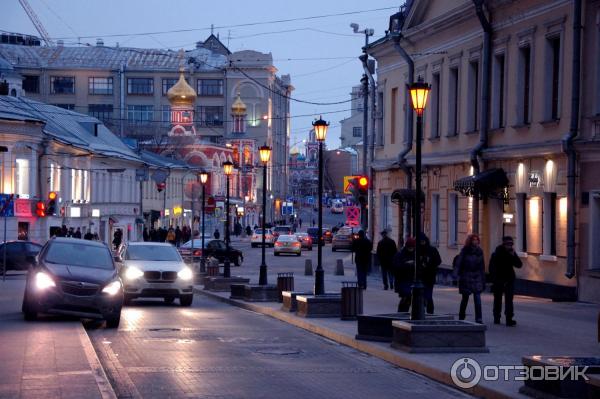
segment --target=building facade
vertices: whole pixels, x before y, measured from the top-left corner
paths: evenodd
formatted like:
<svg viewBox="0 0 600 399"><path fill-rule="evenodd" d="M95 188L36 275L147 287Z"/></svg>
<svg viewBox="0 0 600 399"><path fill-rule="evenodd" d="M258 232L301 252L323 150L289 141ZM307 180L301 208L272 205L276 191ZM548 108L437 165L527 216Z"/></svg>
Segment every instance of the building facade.
<svg viewBox="0 0 600 399"><path fill-rule="evenodd" d="M595 1L583 1L582 22L586 29L577 43L573 1L484 1L480 11L472 1L422 1L416 0L390 18L389 34L369 46L369 54L377 59L379 109L383 110L381 141L377 140L374 183L376 231L388 227L400 241L408 234L407 208L392 202L396 190L409 188L415 159L409 126L413 123L406 87L411 75L423 77L432 86L424 118L423 151L424 229L439 250L448 268L468 233L479 232L487 260L503 235L515 236L517 250L525 266L517 271L519 292L561 299L600 300L598 272L600 255L593 244L598 237L598 147L600 98L599 4ZM574 50L576 43L581 45L581 70L576 69L579 56ZM582 106L573 108L573 100L579 101Z"/></svg>
<svg viewBox="0 0 600 399"><path fill-rule="evenodd" d="M363 93L362 86L353 86L350 94L351 100L351 109L350 116L340 121L341 126L340 145L341 148L349 147L359 151L358 145L363 141L363 123L364 119L363 117L364 113L363 104Z"/></svg>

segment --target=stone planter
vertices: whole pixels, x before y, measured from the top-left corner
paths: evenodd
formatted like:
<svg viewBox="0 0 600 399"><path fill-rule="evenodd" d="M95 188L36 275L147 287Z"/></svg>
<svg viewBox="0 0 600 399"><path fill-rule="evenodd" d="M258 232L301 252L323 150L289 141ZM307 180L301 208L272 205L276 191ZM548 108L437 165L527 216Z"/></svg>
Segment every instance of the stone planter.
<svg viewBox="0 0 600 399"><path fill-rule="evenodd" d="M244 287L244 300L250 302L278 302L278 291L276 285L254 285L246 284Z"/></svg>
<svg viewBox="0 0 600 399"><path fill-rule="evenodd" d="M244 299L245 295L245 284L231 284L230 287L230 299Z"/></svg>
<svg viewBox="0 0 600 399"><path fill-rule="evenodd" d="M212 291L223 292L230 292L231 288L231 284L248 284L251 279L239 277L231 277L227 278L219 276L220 277L209 277L205 280L204 289Z"/></svg>
<svg viewBox="0 0 600 399"><path fill-rule="evenodd" d="M534 376L542 376L544 367L547 373L558 368L558 371L564 375L568 375L567 378L559 379L553 381L549 379L537 378L525 380L524 385L520 390L521 393L534 397L561 398L597 398L596 394L600 391L600 378L600 358L596 357L542 356L529 356L521 358L523 365L527 367ZM569 367L574 367L580 370L587 366L587 370L585 372L586 376L592 376L591 381L586 381L584 377L576 378L573 373L568 373Z"/></svg>
<svg viewBox="0 0 600 399"><path fill-rule="evenodd" d="M490 352L485 345L485 325L465 321L451 320L407 320L405 321L392 321L393 335L392 347L409 352L418 353L451 353L474 352Z"/></svg>
<svg viewBox="0 0 600 399"><path fill-rule="evenodd" d="M297 312L297 304L296 295L310 295L313 293L311 292L285 291L283 291L282 294L283 303L282 304L282 310L290 312Z"/></svg>
<svg viewBox="0 0 600 399"><path fill-rule="evenodd" d="M303 317L339 317L341 313L341 293L327 293L323 295L296 295L297 307L297 315Z"/></svg>
<svg viewBox="0 0 600 399"><path fill-rule="evenodd" d="M399 313L380 314L370 315L358 315L357 318L358 321L357 326L358 332L355 337L355 339L384 342L392 342L393 334L392 322L396 320L410 320L410 312L401 312ZM453 316L449 315L426 315L426 320L453 320Z"/></svg>

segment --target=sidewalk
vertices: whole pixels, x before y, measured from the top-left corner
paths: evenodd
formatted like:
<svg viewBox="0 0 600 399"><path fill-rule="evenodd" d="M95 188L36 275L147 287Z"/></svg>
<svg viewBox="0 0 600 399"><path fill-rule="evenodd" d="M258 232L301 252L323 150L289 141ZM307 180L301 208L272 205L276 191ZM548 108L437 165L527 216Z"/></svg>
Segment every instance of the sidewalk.
<svg viewBox="0 0 600 399"><path fill-rule="evenodd" d="M487 326L486 341L490 353L448 354L410 354L391 348L389 344L356 340L357 321L343 321L338 318L324 319L307 319L280 310L281 304L273 302L265 303L251 303L229 299L229 293L207 292L197 286L197 292L244 308L270 316L383 359L398 366L411 370L443 383L454 386L450 377L451 366L456 360L466 356L474 359L482 365L521 365L521 357L530 355L600 356L600 346L597 341L597 320L600 305L581 303L556 303L549 300L521 296L515 297L515 319L519 322L515 328L492 324L492 295L487 293L482 296L484 322ZM392 291L383 291L381 281L371 275L363 298L365 314L392 313L396 311L398 296ZM523 382L512 381L483 381L466 392L488 398L527 398L518 392ZM452 314L457 318L460 297L455 287L435 286L434 297L436 314ZM333 276L326 267L325 285L326 291L340 291L342 281L356 281L351 268L345 267L346 276ZM295 291L311 291L314 283L314 277L304 276L301 270L295 274ZM248 273L248 269L234 269L234 274L250 278L252 283L257 283L258 272ZM474 320L472 300L468 307L467 320ZM269 283L276 284L276 275L269 274Z"/></svg>
<svg viewBox="0 0 600 399"><path fill-rule="evenodd" d="M33 322L24 322L21 310L21 305L25 283L25 276L8 275L5 282L0 282L0 398L98 398L105 399L116 398L99 362L89 339L80 321L70 321L53 317Z"/></svg>

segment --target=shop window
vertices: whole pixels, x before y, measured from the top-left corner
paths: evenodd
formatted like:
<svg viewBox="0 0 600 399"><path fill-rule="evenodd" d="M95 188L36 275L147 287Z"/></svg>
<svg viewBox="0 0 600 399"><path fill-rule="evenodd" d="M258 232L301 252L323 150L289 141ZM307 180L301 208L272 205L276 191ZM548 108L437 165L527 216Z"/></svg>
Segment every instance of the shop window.
<svg viewBox="0 0 600 399"><path fill-rule="evenodd" d="M566 251L567 245L566 246L567 236L567 197L563 197L556 200L557 201L556 226L556 235L555 239L556 245L556 255L562 257L566 257L567 255Z"/></svg>
<svg viewBox="0 0 600 399"><path fill-rule="evenodd" d="M526 217L527 223L526 234L527 252L535 254L543 254L543 240L542 236L543 224L542 214L543 210L543 200L538 197L533 197L526 200L527 205L526 210Z"/></svg>
<svg viewBox="0 0 600 399"><path fill-rule="evenodd" d="M440 194L433 194L431 201L431 243L436 246L439 244L440 230Z"/></svg>
<svg viewBox="0 0 600 399"><path fill-rule="evenodd" d="M516 193L516 216L517 232L516 237L517 247L517 251L525 253L527 250L527 214L526 193Z"/></svg>
<svg viewBox="0 0 600 399"><path fill-rule="evenodd" d="M19 158L14 162L16 162L15 169L15 193L21 198L29 198L31 193L29 189L30 167L30 163L28 159Z"/></svg>
<svg viewBox="0 0 600 399"><path fill-rule="evenodd" d="M459 202L457 194L451 193L453 194L449 194L448 215L447 219L448 221L448 245L453 246L458 245L458 235L459 227L458 229L459 215Z"/></svg>

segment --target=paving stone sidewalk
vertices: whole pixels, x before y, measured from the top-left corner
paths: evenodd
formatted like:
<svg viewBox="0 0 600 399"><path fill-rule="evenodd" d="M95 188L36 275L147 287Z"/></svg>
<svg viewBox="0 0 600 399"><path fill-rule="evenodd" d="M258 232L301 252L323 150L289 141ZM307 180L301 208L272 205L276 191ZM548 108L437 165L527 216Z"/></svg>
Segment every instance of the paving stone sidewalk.
<svg viewBox="0 0 600 399"><path fill-rule="evenodd" d="M600 305L587 303L555 302L545 299L520 296L515 297L515 318L518 322L516 328L493 324L492 311L493 295L486 293L482 295L484 322L487 327L486 338L490 353L450 354L410 354L391 348L389 344L356 340L357 321L343 321L338 318L320 319L307 319L298 317L292 313L281 311L279 303L249 303L238 300L231 300L228 293L206 292L198 285L197 291L229 303L271 316L384 359L399 366L418 372L438 381L451 385L450 370L454 362L463 357L473 358L482 365L521 365L521 357L530 355L571 356L600 356L600 345L597 341L597 321ZM392 291L384 291L378 275L371 275L364 297L364 314L391 313L396 311L398 296ZM523 382L511 381L484 381L466 392L489 398L525 397L518 392ZM436 286L434 293L435 309L437 314L451 314L457 317L460 298L456 287ZM342 281L355 280L352 269L346 265L345 276L332 276L326 267L326 291L340 291ZM304 276L301 271L295 274L295 291L313 290L314 277ZM252 283L257 283L257 274L246 269L236 269L235 274L250 278ZM472 301L467 312L467 320L474 320ZM276 275L269 274L269 280L272 284L276 282Z"/></svg>
<svg viewBox="0 0 600 399"><path fill-rule="evenodd" d="M3 283L0 279L0 398L61 398L65 399L88 398L110 399L115 397L80 321L61 318L46 318L33 322L24 322L21 310L21 305L25 283L24 275L9 275Z"/></svg>

